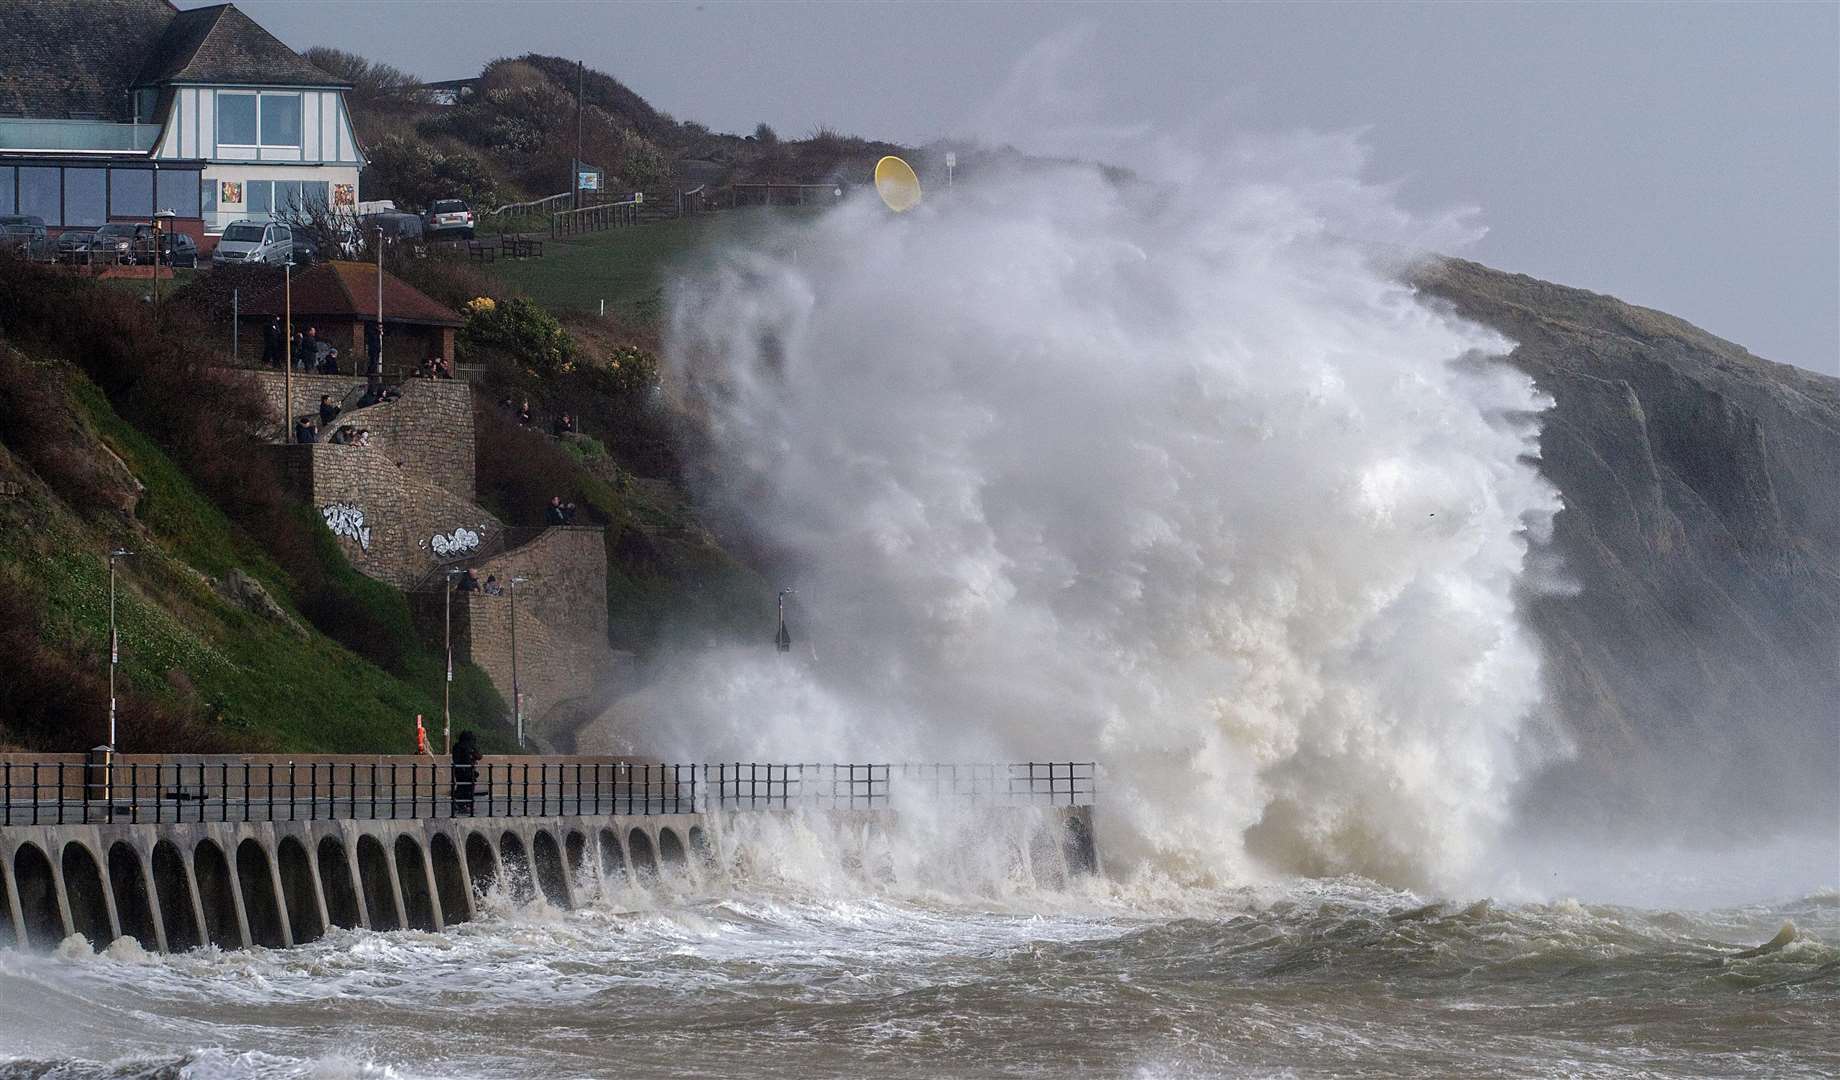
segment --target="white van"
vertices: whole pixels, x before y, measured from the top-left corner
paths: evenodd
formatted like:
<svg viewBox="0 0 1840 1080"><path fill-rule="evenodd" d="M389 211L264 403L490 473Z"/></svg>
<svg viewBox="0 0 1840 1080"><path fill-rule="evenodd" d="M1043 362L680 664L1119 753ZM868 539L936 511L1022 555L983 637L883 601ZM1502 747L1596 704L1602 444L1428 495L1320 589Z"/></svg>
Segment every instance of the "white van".
<svg viewBox="0 0 1840 1080"><path fill-rule="evenodd" d="M291 231L285 223L242 220L231 223L226 227L212 255L214 266L254 263L281 265L290 261L293 254L293 243Z"/></svg>

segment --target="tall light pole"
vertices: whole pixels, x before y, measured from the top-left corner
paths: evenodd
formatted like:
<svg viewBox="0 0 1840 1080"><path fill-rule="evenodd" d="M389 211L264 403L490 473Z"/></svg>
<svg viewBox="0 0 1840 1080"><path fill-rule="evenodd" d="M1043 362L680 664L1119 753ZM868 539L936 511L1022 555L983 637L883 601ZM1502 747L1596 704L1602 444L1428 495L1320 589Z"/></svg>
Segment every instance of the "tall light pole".
<svg viewBox="0 0 1840 1080"><path fill-rule="evenodd" d="M514 703L514 716L517 742L521 749L524 745L524 730L522 704L519 676L516 629L516 588L518 584L529 580L522 576L513 576L509 582L510 614L510 633L512 664L512 676Z"/></svg>
<svg viewBox="0 0 1840 1080"><path fill-rule="evenodd" d="M461 571L455 568L447 568L444 578L444 625L445 647L445 674L443 688L443 723L445 752L451 753L451 687L454 676L453 656L451 638L451 601L454 579Z"/></svg>
<svg viewBox="0 0 1840 1080"><path fill-rule="evenodd" d="M778 627L775 637L776 650L783 653L791 651L791 637L785 619L785 606L786 598L794 591L789 588L782 588L778 594Z"/></svg>
<svg viewBox="0 0 1840 1080"><path fill-rule="evenodd" d="M293 262L291 252L288 259L284 264L284 341L283 345L284 375L284 444L294 442L292 405L291 374L295 358L291 327L291 271Z"/></svg>
<svg viewBox="0 0 1840 1080"><path fill-rule="evenodd" d="M116 744L117 734L116 670L119 660L119 643L116 616L115 586L116 582L116 559L131 557L135 554L124 548L115 548L110 551L108 559L109 577L109 607L110 629L108 745L112 752Z"/></svg>
<svg viewBox="0 0 1840 1080"><path fill-rule="evenodd" d="M578 87L577 94L576 143L572 173L572 189L574 193L572 209L580 210L582 190L580 184L583 135L583 119L585 84L585 61L578 60Z"/></svg>
<svg viewBox="0 0 1840 1080"><path fill-rule="evenodd" d="M383 249L384 245L383 230L380 224L376 227L377 297L377 317L376 329L378 345L378 354L374 365L378 375L378 380L373 390L381 387L383 336Z"/></svg>

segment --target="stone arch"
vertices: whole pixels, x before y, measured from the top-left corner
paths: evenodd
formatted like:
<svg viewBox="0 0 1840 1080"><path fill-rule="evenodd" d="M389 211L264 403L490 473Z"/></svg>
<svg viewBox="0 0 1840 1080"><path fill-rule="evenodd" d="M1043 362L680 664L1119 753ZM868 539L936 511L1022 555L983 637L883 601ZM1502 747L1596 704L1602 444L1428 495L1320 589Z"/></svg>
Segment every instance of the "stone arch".
<svg viewBox="0 0 1840 1080"><path fill-rule="evenodd" d="M578 830L571 829L566 836L564 847L565 863L569 873L569 880L572 887L577 889L584 888L591 883L593 875L588 864L587 840L584 834Z"/></svg>
<svg viewBox="0 0 1840 1080"><path fill-rule="evenodd" d="M627 845L632 875L638 883L646 884L655 879L658 871L658 865L651 840L642 829L634 828L628 834Z"/></svg>
<svg viewBox="0 0 1840 1080"><path fill-rule="evenodd" d="M159 943L147 882L143 873L138 852L127 841L118 841L109 848L108 863L110 885L122 934L131 937L148 951L158 951Z"/></svg>
<svg viewBox="0 0 1840 1080"><path fill-rule="evenodd" d="M360 884L371 929L379 931L398 930L401 926L390 878L389 859L380 841L372 835L364 834L358 838L357 850Z"/></svg>
<svg viewBox="0 0 1840 1080"><path fill-rule="evenodd" d="M480 832L470 832L465 843L465 855L468 874L476 895L483 896L490 892L499 875L499 862L490 840Z"/></svg>
<svg viewBox="0 0 1840 1080"><path fill-rule="evenodd" d="M61 857L66 902L75 933L80 933L97 949L104 948L114 939L97 858L85 843L70 841L64 845Z"/></svg>
<svg viewBox="0 0 1840 1080"><path fill-rule="evenodd" d="M658 829L658 850L660 866L675 875L684 875L687 871L687 857L684 845L673 830L667 827Z"/></svg>
<svg viewBox="0 0 1840 1080"><path fill-rule="evenodd" d="M55 947L66 935L58 900L56 883L49 858L36 844L21 844L14 856L14 870L19 907L29 947L48 951Z"/></svg>
<svg viewBox="0 0 1840 1080"><path fill-rule="evenodd" d="M600 828L599 833L600 868L604 881L624 884L628 878L625 857L616 833L611 828Z"/></svg>
<svg viewBox="0 0 1840 1080"><path fill-rule="evenodd" d="M271 948L284 947L287 941L281 906L275 892L268 850L257 840L249 837L237 846L236 867L251 944Z"/></svg>
<svg viewBox="0 0 1840 1080"><path fill-rule="evenodd" d="M203 945L196 921L190 884L180 851L170 840L160 840L154 847L151 860L155 893L158 899L168 951L179 952Z"/></svg>
<svg viewBox="0 0 1840 1080"><path fill-rule="evenodd" d="M339 837L329 835L322 838L317 845L317 858L320 881L328 919L333 926L349 929L360 928L364 923L359 893L352 878L347 849Z"/></svg>
<svg viewBox="0 0 1840 1080"><path fill-rule="evenodd" d="M499 852L502 871L514 901L520 904L526 903L534 897L534 888L530 865L522 840L515 832L507 831L501 836Z"/></svg>
<svg viewBox="0 0 1840 1080"><path fill-rule="evenodd" d="M429 839L429 855L433 868L436 890L444 923L451 925L470 919L470 906L464 869L453 840L447 834L438 832Z"/></svg>
<svg viewBox="0 0 1840 1080"><path fill-rule="evenodd" d="M431 932L440 929L435 914L432 891L421 846L413 836L400 833L393 844L400 888L408 926L413 929Z"/></svg>
<svg viewBox="0 0 1840 1080"><path fill-rule="evenodd" d="M292 940L295 945L303 945L324 936L325 928L321 920L319 894L315 886L313 870L305 847L298 837L288 836L281 839L276 850L276 858Z"/></svg>
<svg viewBox="0 0 1840 1080"><path fill-rule="evenodd" d="M241 947L243 943L235 903L234 885L228 863L222 851L214 841L207 839L200 841L194 850L193 865L200 906L203 912L208 943L225 949Z"/></svg>
<svg viewBox="0 0 1840 1080"><path fill-rule="evenodd" d="M712 873L718 868L718 859L715 847L706 830L700 825L693 825L688 831L688 841L690 850L703 870Z"/></svg>
<svg viewBox="0 0 1840 1080"><path fill-rule="evenodd" d="M556 907L567 910L572 907L562 853L554 837L549 831L540 829L534 835L532 846L532 860L538 885L546 899Z"/></svg>

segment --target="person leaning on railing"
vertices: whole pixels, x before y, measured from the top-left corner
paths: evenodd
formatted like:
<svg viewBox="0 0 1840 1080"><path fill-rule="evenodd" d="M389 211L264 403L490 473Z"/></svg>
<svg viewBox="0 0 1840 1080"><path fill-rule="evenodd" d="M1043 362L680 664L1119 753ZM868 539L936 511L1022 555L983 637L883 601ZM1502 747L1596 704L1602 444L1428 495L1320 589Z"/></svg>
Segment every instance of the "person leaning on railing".
<svg viewBox="0 0 1840 1080"><path fill-rule="evenodd" d="M483 756L477 747L476 736L472 730L462 731L452 749L452 813L457 816L463 814L470 815L475 812L474 802L477 794L478 763Z"/></svg>

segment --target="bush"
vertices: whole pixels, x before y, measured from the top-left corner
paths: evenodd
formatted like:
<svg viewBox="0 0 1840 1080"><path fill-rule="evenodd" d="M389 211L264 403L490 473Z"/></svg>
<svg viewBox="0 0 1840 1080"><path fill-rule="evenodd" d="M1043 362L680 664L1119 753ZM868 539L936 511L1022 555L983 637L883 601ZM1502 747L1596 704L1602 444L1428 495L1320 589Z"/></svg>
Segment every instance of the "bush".
<svg viewBox="0 0 1840 1080"><path fill-rule="evenodd" d="M583 375L591 389L617 398L630 399L645 398L659 386L659 360L654 354L637 346L625 345L616 348L604 357L597 357L594 362L581 365Z"/></svg>
<svg viewBox="0 0 1840 1080"><path fill-rule="evenodd" d="M461 331L462 340L469 348L506 351L533 372L544 375L571 371L575 352L573 341L557 320L539 305L523 297L510 297L500 302L482 295L465 305L466 322Z"/></svg>
<svg viewBox="0 0 1840 1080"><path fill-rule="evenodd" d="M476 208L489 208L497 204L497 185L484 161L475 155L461 150L441 151L425 141L404 135L390 135L370 148L365 180L367 194L392 198L400 207L420 209L441 198L461 198Z"/></svg>

